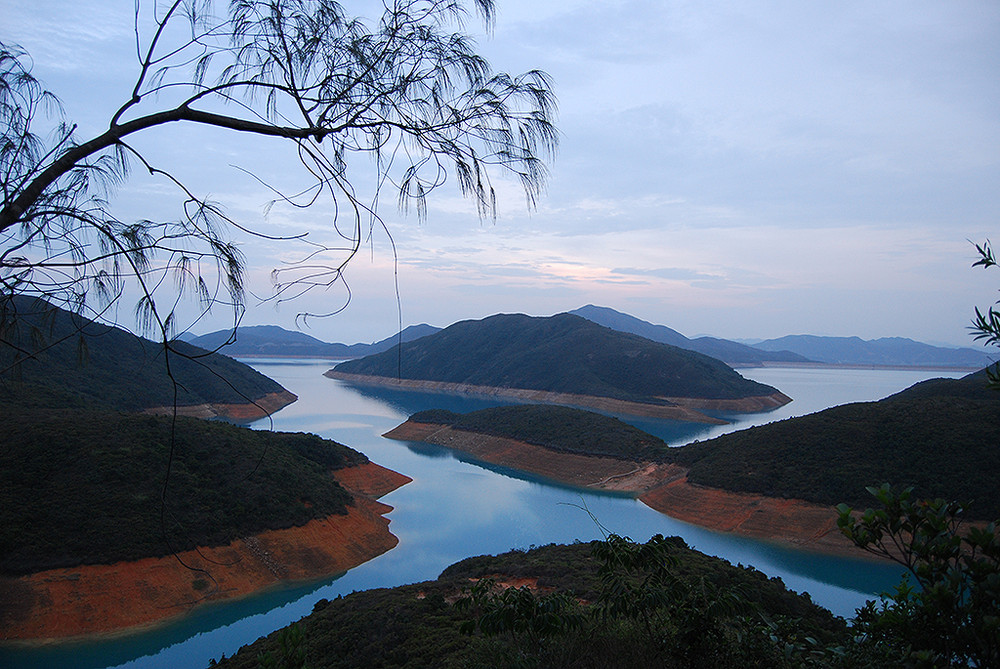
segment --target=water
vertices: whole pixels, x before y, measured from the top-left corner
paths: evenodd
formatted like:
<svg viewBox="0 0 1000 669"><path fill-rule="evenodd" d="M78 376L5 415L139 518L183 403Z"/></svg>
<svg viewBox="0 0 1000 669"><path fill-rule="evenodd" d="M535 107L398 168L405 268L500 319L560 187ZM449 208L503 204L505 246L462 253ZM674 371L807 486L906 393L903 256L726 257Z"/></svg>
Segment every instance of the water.
<svg viewBox="0 0 1000 669"><path fill-rule="evenodd" d="M609 530L643 542L655 533L681 536L693 547L736 563L751 565L798 591L809 592L814 601L846 617L866 600L898 583L899 570L890 565L812 555L756 541L712 532L669 518L632 499L578 491L541 482L512 471L480 465L440 447L388 440L380 436L417 410L439 407L463 412L498 404L498 400L357 388L321 376L331 362L255 360L250 364L299 395L299 400L272 417L274 430L313 432L363 451L375 462L411 476L415 481L382 498L393 507L390 530L401 540L395 549L334 579L272 591L240 601L210 605L181 620L141 633L99 642L59 644L38 649L0 649L0 667L154 667L201 666L309 613L317 600L366 589L434 579L446 566L465 557L557 542L587 541L602 536L591 515ZM745 376L776 386L796 401L768 414L734 416L730 426L693 426L672 421L628 420L678 445L739 428L814 411L845 402L880 399L928 377L962 375L904 370L804 369L769 368L741 370ZM266 429L270 421L259 421L254 427Z"/></svg>

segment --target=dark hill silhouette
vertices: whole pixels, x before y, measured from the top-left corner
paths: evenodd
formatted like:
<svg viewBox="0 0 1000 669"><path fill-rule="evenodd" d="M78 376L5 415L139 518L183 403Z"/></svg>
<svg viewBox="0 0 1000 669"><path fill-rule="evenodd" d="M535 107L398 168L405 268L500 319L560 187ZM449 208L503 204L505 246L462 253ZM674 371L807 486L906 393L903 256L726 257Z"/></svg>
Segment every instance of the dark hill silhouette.
<svg viewBox="0 0 1000 669"><path fill-rule="evenodd" d="M771 496L802 499L831 505L843 502L859 507L872 504L865 487L890 482L897 487L914 486L917 497L969 500L974 518L990 520L1000 517L1000 392L987 388L985 372L976 372L960 379L935 379L923 382L878 402L854 403L729 434L677 449L677 462L691 467L688 478L692 483Z"/></svg>
<svg viewBox="0 0 1000 669"><path fill-rule="evenodd" d="M131 411L173 405L175 387L166 371L163 346L115 327L98 323L32 298L15 298L12 303L17 311L8 314L8 324L12 324L0 343L0 378L0 402L43 408L87 407ZM279 384L242 363L180 341L171 344L182 355L170 355L170 370L176 383L178 406L202 405L206 403L245 404L270 394L286 392Z"/></svg>
<svg viewBox="0 0 1000 669"><path fill-rule="evenodd" d="M514 314L500 314L476 321L461 321L437 333L383 353L339 364L332 372L503 388L536 390L611 398L636 402L662 403L662 397L724 399L770 396L778 392L773 388L746 379L723 363L710 357L607 328L570 313L545 318Z"/></svg>
<svg viewBox="0 0 1000 669"><path fill-rule="evenodd" d="M237 329L235 337L232 330L222 330L188 339L191 343L206 349L221 352L234 357L278 356L283 357L317 357L350 359L385 351L397 344L400 339L405 343L436 332L441 329L425 324L406 327L399 333L370 344L358 343L350 345L339 343L328 343L301 332L287 330L274 325L242 326Z"/></svg>
<svg viewBox="0 0 1000 669"><path fill-rule="evenodd" d="M587 305L569 312L614 330L638 335L654 341L701 353L721 360L731 365L759 365L766 362L809 362L808 358L790 351L774 350L763 350L732 341L711 337L688 338L675 330L663 325L656 325L610 308L591 305Z"/></svg>
<svg viewBox="0 0 1000 669"><path fill-rule="evenodd" d="M952 367L974 369L980 369L990 364L994 359L984 350L969 348L948 348L929 345L906 338L894 337L866 340L856 337L833 337L809 335L790 335L776 339L767 340L754 344L754 348L771 351L778 350L792 351L812 360L830 364L893 366Z"/></svg>

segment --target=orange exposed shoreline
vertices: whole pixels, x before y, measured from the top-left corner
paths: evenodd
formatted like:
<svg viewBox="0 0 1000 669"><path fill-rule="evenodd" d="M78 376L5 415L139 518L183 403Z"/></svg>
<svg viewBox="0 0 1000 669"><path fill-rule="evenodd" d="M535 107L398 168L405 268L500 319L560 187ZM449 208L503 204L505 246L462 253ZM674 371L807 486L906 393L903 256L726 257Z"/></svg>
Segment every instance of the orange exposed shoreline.
<svg viewBox="0 0 1000 669"><path fill-rule="evenodd" d="M671 464L643 463L561 453L519 441L453 429L445 426L407 421L384 435L389 438L431 443L459 450L485 461L545 477L567 485L590 489L630 493L655 510L682 521L720 532L727 532L819 553L858 558L870 558L839 532L836 525L838 514L834 507L797 500L773 498L700 486L687 482L687 468Z"/></svg>
<svg viewBox="0 0 1000 669"><path fill-rule="evenodd" d="M657 404L631 401L602 397L517 388L509 388L420 380L343 373L331 369L325 373L327 377L361 385L398 388L417 391L507 397L523 401L584 407L608 412L711 424L726 424L726 421L702 413L699 409L717 410L735 412L753 412L774 409L792 401L780 391L769 395L735 399L661 398L667 404Z"/></svg>
<svg viewBox="0 0 1000 669"><path fill-rule="evenodd" d="M259 419L272 414L299 399L296 395L286 390L282 391L268 394L251 402L235 404L211 403L176 407L177 415L207 419L221 418L237 422L247 422ZM173 415L174 407L170 406L147 408L143 413L155 415Z"/></svg>
<svg viewBox="0 0 1000 669"><path fill-rule="evenodd" d="M395 547L399 540L388 531L389 521L383 516L393 508L374 499L412 480L371 462L332 473L355 497L346 515L334 515L312 521L303 526L269 531L239 539L227 545L182 552L176 555L105 565L90 565L45 571L18 578L0 578L0 640L34 643L133 632L179 617L203 603L247 596L262 590L298 581L314 580L346 571Z"/></svg>

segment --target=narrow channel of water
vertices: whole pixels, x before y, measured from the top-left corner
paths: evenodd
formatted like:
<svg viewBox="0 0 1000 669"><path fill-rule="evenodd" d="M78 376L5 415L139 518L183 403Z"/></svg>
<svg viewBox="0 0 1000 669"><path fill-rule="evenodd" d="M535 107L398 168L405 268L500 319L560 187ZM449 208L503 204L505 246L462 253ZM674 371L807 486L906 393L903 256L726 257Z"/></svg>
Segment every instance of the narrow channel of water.
<svg viewBox="0 0 1000 669"><path fill-rule="evenodd" d="M339 577L269 592L239 601L209 605L179 621L145 632L100 642L61 644L38 649L0 649L0 667L199 667L309 613L317 600L358 590L434 579L447 565L468 556L559 542L587 541L601 536L602 530L590 516L610 531L643 541L656 533L681 536L693 547L736 563L751 565L838 613L848 616L867 599L897 583L900 571L890 565L819 556L705 530L664 516L633 499L578 491L541 482L514 472L469 462L444 448L384 439L380 436L417 410L440 407L462 412L499 404L495 398L481 399L436 394L360 389L321 376L332 363L315 361L253 360L250 364L299 395L300 400L273 416L275 430L313 432L359 449L377 463L413 477L414 481L382 499L393 507L390 530L401 540L397 548ZM629 420L677 445L750 425L807 413L845 402L878 399L926 378L961 375L907 370L803 369L742 369L743 375L776 386L796 401L767 415L738 416L731 426L691 426L668 421ZM270 421L261 421L253 427L267 430Z"/></svg>

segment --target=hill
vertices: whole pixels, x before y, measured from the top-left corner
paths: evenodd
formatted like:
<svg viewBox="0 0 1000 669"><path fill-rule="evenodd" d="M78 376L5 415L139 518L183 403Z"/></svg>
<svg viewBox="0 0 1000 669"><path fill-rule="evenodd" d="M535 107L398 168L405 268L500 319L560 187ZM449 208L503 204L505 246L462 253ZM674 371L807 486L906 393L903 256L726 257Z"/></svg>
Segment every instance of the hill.
<svg viewBox="0 0 1000 669"><path fill-rule="evenodd" d="M673 450L662 440L616 418L575 408L544 405L517 405L490 408L463 414L440 410L421 411L411 416L409 420L419 423L446 425L455 429L491 435L538 445L557 452L642 461L673 462Z"/></svg>
<svg viewBox="0 0 1000 669"><path fill-rule="evenodd" d="M355 501L330 475L330 471L369 462L365 456L345 446L313 435L255 431L224 423L181 417L174 426L168 417L97 411L8 409L0 430L0 440L5 446L0 463L0 573L11 575L86 564L103 564L165 555L202 546L216 546L266 530L299 526L315 518L341 514ZM169 486L162 488L169 467Z"/></svg>
<svg viewBox="0 0 1000 669"><path fill-rule="evenodd" d="M642 582L642 560L630 555L636 576L618 587L649 596L640 602L638 593L629 607L610 608L605 616L596 615L598 603L615 594L610 579L602 580L602 565L613 562L599 557L602 542L546 546L494 556L475 556L450 566L435 581L357 592L333 600L319 599L312 613L295 624L241 648L232 658L221 658L215 666L228 669L255 669L289 657L289 665L322 668L376 667L618 667L785 666L785 637L808 637L831 643L849 640L844 622L811 602L808 596L791 593L779 579L770 579L751 567L736 566L693 550L677 537L660 540L658 553L670 566L670 589ZM486 613L477 606L464 608L454 602L474 584L487 577L508 588L500 601L518 605L494 614L501 632L505 625L515 629L493 636L462 634L462 624ZM781 620L783 629L767 627L749 620ZM558 632L563 614L580 622ZM746 604L746 617L740 614L736 601ZM644 612L629 621L627 611ZM612 564L612 569L628 569L632 566ZM299 650L302 664L292 665Z"/></svg>
<svg viewBox="0 0 1000 669"><path fill-rule="evenodd" d="M800 500L830 506L844 502L861 508L871 503L866 487L889 482L896 486L913 486L918 497L971 500L970 512L978 519L992 520L1000 516L1000 393L987 388L983 371L962 378L929 380L878 402L854 403L729 434L677 448L667 448L662 441L616 419L581 410L534 405L489 409L459 415L439 410L416 413L408 421L449 426L455 430L512 439L560 453L630 461L680 465L687 469L687 482L726 491ZM443 432L432 442L477 452L483 449L451 432ZM527 471L536 471L538 456L527 450L505 464ZM607 466L594 461L591 467L598 478L608 473Z"/></svg>
<svg viewBox="0 0 1000 669"><path fill-rule="evenodd" d="M948 348L929 345L905 338L896 337L865 340L858 337L832 337L809 335L791 335L757 343L752 346L760 350L771 351L782 350L791 351L814 361L829 364L856 365L929 367L980 369L990 364L994 359L984 350L969 348Z"/></svg>
<svg viewBox="0 0 1000 669"><path fill-rule="evenodd" d="M279 398L278 407L295 400L293 396L274 381L239 362L180 341L171 342L175 352L169 356L170 372L168 376L163 346L115 327L98 323L40 301L21 298L14 301L18 312L0 345L0 405L32 406L43 409L53 407L85 407L131 411L170 406L175 402L186 407L213 404L245 405L272 396Z"/></svg>
<svg viewBox="0 0 1000 669"><path fill-rule="evenodd" d="M337 365L329 374L335 377L353 376L424 381L477 388L517 389L613 399L650 405L667 405L685 398L709 403L753 399L772 408L789 401L772 387L747 380L719 360L633 335L618 332L569 313L543 318L514 314L501 314L480 320L459 322L439 332L390 351Z"/></svg>
<svg viewBox="0 0 1000 669"><path fill-rule="evenodd" d="M991 520L1000 516L1000 393L985 388L982 371L959 380L939 379L924 382L878 402L847 404L812 414L740 431L678 449L676 462L689 467L688 481L697 484L776 497L793 498L825 504L847 503L861 508L871 503L864 487L889 482L896 486L914 486L916 496L972 501L970 511L975 518Z"/></svg>
<svg viewBox="0 0 1000 669"><path fill-rule="evenodd" d="M240 326L234 335L232 330L222 330L186 339L191 343L207 350L218 351L234 357L317 357L333 359L350 359L385 351L396 345L399 341L408 342L441 330L426 324L408 326L397 334L370 344L358 343L350 345L339 343L328 343L301 332L287 330L274 325L250 326Z"/></svg>
<svg viewBox="0 0 1000 669"><path fill-rule="evenodd" d="M672 329L663 325L656 325L606 307L588 305L569 312L618 331L638 335L654 341L701 353L721 360L731 365L758 365L768 362L776 363L785 362L801 363L810 361L799 354L781 350L763 350L728 340L710 337L702 337L691 339Z"/></svg>

